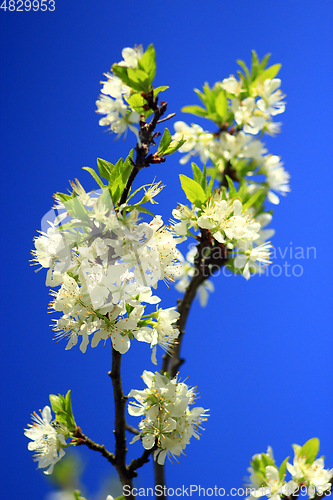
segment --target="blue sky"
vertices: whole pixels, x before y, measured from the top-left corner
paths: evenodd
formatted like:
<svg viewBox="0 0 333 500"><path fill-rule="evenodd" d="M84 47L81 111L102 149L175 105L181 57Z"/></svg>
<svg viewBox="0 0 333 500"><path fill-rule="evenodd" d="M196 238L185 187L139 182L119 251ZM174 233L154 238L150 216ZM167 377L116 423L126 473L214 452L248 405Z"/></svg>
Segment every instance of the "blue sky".
<svg viewBox="0 0 333 500"><path fill-rule="evenodd" d="M103 0L97 2L56 0L55 12L0 12L2 73L1 84L1 161L3 177L2 311L2 462L1 469L3 498L41 500L51 488L40 471L36 472L23 430L30 418L30 413L48 404L48 394L71 390L75 419L86 434L113 451L111 385L107 375L111 359L110 346L89 349L84 356L77 348L66 352L64 342L53 342L44 272L35 274L29 263L32 241L44 215L53 204L52 193L68 189L68 181L78 177L88 190L95 187L84 166L95 167L97 156L115 162L135 145L133 133L117 142L98 125L98 116L94 113L103 73L121 58L122 47L154 43L157 54L156 84L171 87L165 94L169 112L177 112L176 118L191 122L191 116L179 112L183 105L199 103L192 89L222 79L237 71L236 59L244 59L249 65L252 48L261 57L272 52L271 63L283 63L280 74L287 103L281 135L265 141L271 153L280 155L291 176L291 192L276 209L272 225L277 230L272 242L278 250L273 265L290 267L279 276L254 277L250 279L221 277L214 281L216 290L203 310L197 302L189 317L183 351L186 362L180 373L201 392L200 404L211 411L202 440L192 442L178 463L166 464L168 487L195 484L228 489L241 486L251 456L273 446L278 463L292 453L291 443L303 444L309 438L319 436L328 467L333 467L332 428L332 273L331 269L332 117L332 5L327 1L283 0L277 3L255 1L220 1L118 2ZM178 202L184 202L178 179L179 172L189 175L189 165L180 166L178 153L163 165L145 170L138 182L148 183L155 177L168 185L160 195L158 210L166 222ZM140 376L144 368L154 370L148 351L140 346L123 356L124 391L142 387ZM93 499L99 485L113 472L106 461L88 450L79 450L87 466L86 482L88 498ZM174 306L179 295L173 289L159 286L164 308ZM136 485L153 485L151 464L145 466ZM142 454L139 442L130 447L129 458ZM296 258L297 247L303 249L305 259ZM315 247L306 258L306 249Z"/></svg>

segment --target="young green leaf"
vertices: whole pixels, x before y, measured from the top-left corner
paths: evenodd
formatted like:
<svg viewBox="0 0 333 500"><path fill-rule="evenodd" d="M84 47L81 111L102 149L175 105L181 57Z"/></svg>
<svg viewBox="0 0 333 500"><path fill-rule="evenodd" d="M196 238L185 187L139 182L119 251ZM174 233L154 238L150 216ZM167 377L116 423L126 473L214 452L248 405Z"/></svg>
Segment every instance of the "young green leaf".
<svg viewBox="0 0 333 500"><path fill-rule="evenodd" d="M156 71L156 64L155 60L156 56L154 47L151 43L151 45L149 45L145 52L139 60L138 63L138 67L144 71L148 76L151 84L154 79Z"/></svg>
<svg viewBox="0 0 333 500"><path fill-rule="evenodd" d="M168 87L170 86L160 86L155 88L154 87L153 94L154 92L154 97L158 95L159 92L162 92L170 88Z"/></svg>
<svg viewBox="0 0 333 500"><path fill-rule="evenodd" d="M313 438L309 440L308 440L301 448L299 452L300 456L305 456L306 458L306 463L311 464L314 462L319 451L319 439L317 438Z"/></svg>
<svg viewBox="0 0 333 500"><path fill-rule="evenodd" d="M196 182L201 185L202 177L202 173L199 167L193 162L192 161L191 165L194 177L195 182Z"/></svg>
<svg viewBox="0 0 333 500"><path fill-rule="evenodd" d="M237 191L231 178L227 175L226 174L227 183L228 181L229 191L229 195L231 199L237 197L238 195Z"/></svg>
<svg viewBox="0 0 333 500"><path fill-rule="evenodd" d="M110 179L110 177L114 168L114 165L111 163L105 160L98 158L97 159L97 163L99 171L101 177L104 178L109 181Z"/></svg>
<svg viewBox="0 0 333 500"><path fill-rule="evenodd" d="M97 174L92 168L88 167L83 167L83 170L85 170L89 172L92 176L96 182L99 186L99 187L104 188L105 186L104 184Z"/></svg>
<svg viewBox="0 0 333 500"><path fill-rule="evenodd" d="M182 112L185 113L189 113L198 116L203 117L207 117L207 110L202 107L198 105L189 105L182 108L181 109Z"/></svg>
<svg viewBox="0 0 333 500"><path fill-rule="evenodd" d="M140 90L146 93L148 93L150 89L151 85L150 80L148 74L144 71L140 69L136 68L127 68L127 72L128 76L129 77L131 82L131 86L137 90ZM135 83L135 88L134 86Z"/></svg>
<svg viewBox="0 0 333 500"><path fill-rule="evenodd" d="M255 51L253 49L252 52L252 61L251 72L252 80L253 80L257 77L259 70L259 60L257 55Z"/></svg>
<svg viewBox="0 0 333 500"><path fill-rule="evenodd" d="M289 455L282 463L280 466L279 471L279 477L280 481L282 481L286 473L286 469L288 460L289 460Z"/></svg>
<svg viewBox="0 0 333 500"><path fill-rule="evenodd" d="M206 200L206 195L201 186L201 185L196 182L192 179L180 173L180 179L182 188L188 200L192 202L193 204L201 206Z"/></svg>
<svg viewBox="0 0 333 500"><path fill-rule="evenodd" d="M240 60L237 60L237 62L241 67L244 71L245 74L248 81L251 81L251 77L248 69L244 61Z"/></svg>
<svg viewBox="0 0 333 500"><path fill-rule="evenodd" d="M275 78L281 67L281 64L275 64L264 71L260 74L258 76L251 84L250 87L250 91L255 91L259 82L261 84L264 84L265 80L270 79L268 80Z"/></svg>
<svg viewBox="0 0 333 500"><path fill-rule="evenodd" d="M265 69L267 65L269 59L271 55L269 52L266 56L265 54L265 56L261 62L259 66L259 72L262 73Z"/></svg>
<svg viewBox="0 0 333 500"><path fill-rule="evenodd" d="M164 150L165 152L168 148L171 142L171 135L168 129L166 128L161 139L157 152L159 156L163 156Z"/></svg>
<svg viewBox="0 0 333 500"><path fill-rule="evenodd" d="M180 148L186 141L186 139L182 139L178 141L174 140L170 143L169 147L164 151L163 156L166 156L172 154Z"/></svg>
<svg viewBox="0 0 333 500"><path fill-rule="evenodd" d="M225 91L223 89L218 95L216 99L215 106L216 104L216 111L222 122L225 122L228 115L228 103Z"/></svg>
<svg viewBox="0 0 333 500"><path fill-rule="evenodd" d="M206 164L205 162L203 169L201 182L201 186L205 193L206 193L207 185L207 171Z"/></svg>
<svg viewBox="0 0 333 500"><path fill-rule="evenodd" d="M253 205L258 200L262 193L264 188L261 188L253 194L245 204L243 204L243 211L245 211Z"/></svg>
<svg viewBox="0 0 333 500"><path fill-rule="evenodd" d="M211 175L211 178L206 191L207 197L210 197L212 193L213 186L217 172L218 171L216 167L213 172L209 175Z"/></svg>
<svg viewBox="0 0 333 500"><path fill-rule="evenodd" d="M87 210L83 205L78 197L74 197L76 198L69 199L68 201L64 202L64 204L70 217L74 219L78 219L81 221L90 222L90 219L89 214Z"/></svg>
<svg viewBox="0 0 333 500"><path fill-rule="evenodd" d="M69 200L74 198L75 196L76 198L76 194L73 190L73 193L70 195L63 193L57 192L55 195L59 198L62 203L64 203Z"/></svg>

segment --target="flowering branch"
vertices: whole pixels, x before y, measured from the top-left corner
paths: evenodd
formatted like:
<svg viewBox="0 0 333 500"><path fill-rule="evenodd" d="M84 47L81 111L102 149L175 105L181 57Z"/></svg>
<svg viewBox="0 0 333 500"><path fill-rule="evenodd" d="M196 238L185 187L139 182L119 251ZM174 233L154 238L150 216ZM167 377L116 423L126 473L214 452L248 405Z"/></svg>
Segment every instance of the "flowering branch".
<svg viewBox="0 0 333 500"><path fill-rule="evenodd" d="M186 106L183 111L211 119L219 130L213 134L192 123L191 128L183 122L176 122L174 137L166 127L155 152L149 151L161 134L155 131L157 125L171 118L174 114L162 118L168 108L164 100L158 105L158 94L169 87L152 87L156 69L154 48L151 44L144 53L141 47L125 48L122 53L124 60L112 66L112 74L107 74L97 105L97 112L105 116L98 122L120 136L129 128L137 137L135 162L132 150L124 161L121 157L115 165L105 160L97 159L98 171L85 167L101 189L88 194L78 181L72 184L72 194L57 193L54 212L35 241L34 262L48 269L46 285L60 288L52 291L51 309L63 312L55 322L56 339L66 338L69 350L81 340L80 349L84 354L89 344L94 348L103 340L112 342L112 367L108 374L112 381L115 410L114 426L115 454L85 436L75 422L72 410L70 391L65 395L49 395L55 419L47 405L39 415L33 414L33 422L25 432L39 468L46 468L45 474L51 474L54 466L64 455L69 445L83 445L100 453L116 468L127 498L134 499L132 481L141 467L153 456L156 486L160 486L161 498L166 498L164 464L167 456L180 457L193 435L197 440L209 410L193 406L197 393L178 378L178 371L184 360L180 355L187 319L195 296L199 293L201 305L205 305L208 290L212 291L213 285L208 280L224 266L248 279L269 263L270 238L275 231L263 229L272 219L271 210L264 206L265 200L278 205L279 199L275 192L284 195L289 191L289 176L278 156L269 155L257 135L265 133L273 135L279 131L279 123L274 123L273 117L284 111L283 93L279 90L281 81L275 77L281 65L266 67L269 55L260 62L253 51L251 73L243 62L238 61L244 72L238 80L232 76L215 84L211 90L206 83L202 92L196 90L204 106ZM294 445L295 455L292 466L286 458L278 469L271 450L253 457L250 470L254 498L270 495L273 500L296 500L299 488L308 487L311 499L321 500L332 487L333 471L325 470L323 458L316 459L320 441L314 437L302 446ZM180 161L183 165L192 155L199 155L204 165L202 170L192 162L193 178L180 174L180 183L190 206L180 204L171 214L181 222L172 221L172 227L163 225L162 217L151 213L143 204L156 203L154 198L164 186L160 182L142 186L130 193L138 172L149 165L161 163L178 149L187 155ZM121 358L136 341L148 343L152 351L151 361L157 365L156 350L158 345L164 349L161 373L143 370L142 378L147 387L142 390L132 389L127 397L123 392L121 376ZM164 309L159 307L160 298L152 293L159 281L171 280L180 279L175 287L184 294L175 307ZM139 440L144 448L142 455L126 466L127 445L126 430L134 434L131 444ZM196 246L187 255L187 263L175 246L190 236L196 240ZM129 396L128 414L142 418L136 429L125 421L125 407ZM142 222L141 212L153 217L149 222ZM144 193L140 201L132 200L142 189ZM154 313L144 311L152 305L157 305ZM287 469L293 478L287 483L285 479ZM209 159L213 166L205 166Z"/></svg>

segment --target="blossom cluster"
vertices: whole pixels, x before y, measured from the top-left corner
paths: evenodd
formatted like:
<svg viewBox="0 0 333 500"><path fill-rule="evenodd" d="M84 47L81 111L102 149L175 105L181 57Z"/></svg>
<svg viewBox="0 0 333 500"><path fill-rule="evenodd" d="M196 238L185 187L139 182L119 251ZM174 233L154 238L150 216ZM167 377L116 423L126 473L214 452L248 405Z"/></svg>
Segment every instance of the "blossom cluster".
<svg viewBox="0 0 333 500"><path fill-rule="evenodd" d="M256 86L251 88L251 96L245 97L249 93L242 87L244 83L242 79L238 80L233 76L215 84L225 90L229 105L229 121L216 134L206 131L196 124L189 126L183 121L176 122L174 139L187 138L186 142L179 151L187 154L181 159L181 163L186 163L193 155L199 155L202 162L207 162L209 159L223 171L228 163L237 170L244 169L244 164L248 164L248 173L247 183L255 187L264 184L266 188L269 201L274 204L279 204L279 199L276 193L283 195L290 191L289 182L290 175L285 170L279 156L267 154L265 146L256 135L264 133L274 135L280 131L280 124L273 121L275 116L284 112L285 104L282 100L284 96L279 88L281 84L281 80L277 78L257 82ZM254 173L265 176L265 183L253 182ZM231 119L235 123L230 123Z"/></svg>
<svg viewBox="0 0 333 500"><path fill-rule="evenodd" d="M78 182L72 184L74 197L63 203L59 200L50 216L54 218L53 222L48 221L45 230L35 239L34 262L48 269L46 285L60 288L50 291L53 298L49 307L64 314L55 321L54 329L57 339L68 338L67 350L77 344L78 338L82 337L80 349L85 352L91 338L91 347L110 338L115 349L121 353L128 352L132 338L149 343L153 350L152 358L156 364L156 344L169 352L179 333L174 324L179 315L174 308L158 309L150 315L144 315L146 304L155 305L161 301L152 291L160 280L172 279L179 271L176 246L179 239L163 222L160 216L156 216L149 222L142 222L137 210L128 210L126 205L114 210L108 189L87 194Z"/></svg>
<svg viewBox="0 0 333 500"><path fill-rule="evenodd" d="M154 449L153 454L155 461L162 465L167 455L180 456L192 437L199 439L200 435L198 429L203 421L207 419L207 410L201 407L190 408L195 398L195 391L184 383L177 380L177 377L170 379L165 375L144 371L142 377L148 388L141 390L131 390L128 397L133 397L137 402L130 402L128 409L130 416L141 416L142 420L139 424L140 434L133 439L131 443L141 439L143 446L146 450Z"/></svg>
<svg viewBox="0 0 333 500"><path fill-rule="evenodd" d="M298 445L293 445L295 454L293 461L293 465L288 462L289 457L281 464L280 468L277 467L274 460L272 448L268 446L267 453L257 454L252 457L251 466L248 470L250 474L249 482L246 486L251 489L250 499L266 496L273 500L279 500L287 496L291 496L302 488L306 487L309 498L313 498L317 492L321 495L332 487L331 481L333 477L333 469L329 470L324 468L324 458L310 459L301 451L303 449ZM291 474L291 480L285 481L286 471ZM307 443L319 441L314 438Z"/></svg>
<svg viewBox="0 0 333 500"><path fill-rule="evenodd" d="M179 205L173 212L174 218L181 221L175 225L175 230L182 235L189 235L189 231L206 229L219 244L225 245L229 252L229 269L236 273L241 272L247 280L252 273L261 273L266 265L270 263L269 259L271 246L269 239L275 232L271 229L264 229L272 220L271 211L264 207L265 199L274 204L279 204L279 195L285 195L290 191L289 182L290 175L285 171L280 156L269 154L260 137L265 133L273 136L280 131L280 123L274 122L274 118L285 111L284 95L280 89L281 80L275 77L280 65L273 66L265 70L268 56L261 63L253 52L253 66L250 73L244 63L240 62L245 74L239 73L239 80L232 75L221 82L217 82L211 90L206 83L202 91L195 90L207 109L199 106L187 106L182 110L209 119L218 127L213 133L196 124L189 125L182 121L175 122L174 140L187 139L178 151L185 154L180 161L181 165L198 154L202 163L207 164L207 173L215 177L220 183L221 190L216 191L200 208L196 202L190 207ZM244 207L248 199L257 195L258 203ZM230 182L238 183L238 192L231 193Z"/></svg>
<svg viewBox="0 0 333 500"><path fill-rule="evenodd" d="M260 272L261 268L259 264L270 264L269 259L271 244L265 242L266 237L271 237L274 231L262 229L271 221L271 215L268 213L262 213L255 218L249 209L244 210L241 202L237 199L233 201L228 197L223 190L217 190L211 198L205 203L200 210L194 207L190 209L186 206L179 204L178 208L173 210L172 214L174 218L180 220L180 223L175 223L173 227L176 233L182 236L188 234L188 230L208 229L210 233L217 243L223 244L229 251L237 248L238 252L234 262L235 267L243 270L243 275L248 280L250 276L250 267Z"/></svg>
<svg viewBox="0 0 333 500"><path fill-rule="evenodd" d="M98 121L101 126L109 126L110 131L114 132L120 137L129 128L139 139L139 134L138 130L134 125L138 123L140 119L139 113L130 109L126 100L131 96L131 88L123 83L119 77L110 73L105 73L107 80L101 82L103 85L100 96L96 103L97 108L96 112L105 116ZM117 64L128 68L137 68L138 64L138 60L142 57L143 52L141 47L131 48L127 47L122 50L122 54L123 60Z"/></svg>

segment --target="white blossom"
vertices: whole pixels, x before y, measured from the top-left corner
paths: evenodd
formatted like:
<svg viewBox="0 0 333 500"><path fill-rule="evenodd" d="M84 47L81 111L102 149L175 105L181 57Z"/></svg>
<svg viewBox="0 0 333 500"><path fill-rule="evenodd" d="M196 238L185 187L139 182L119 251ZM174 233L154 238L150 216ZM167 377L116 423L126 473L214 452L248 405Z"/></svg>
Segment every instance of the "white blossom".
<svg viewBox="0 0 333 500"><path fill-rule="evenodd" d="M187 153L180 161L181 164L185 164L189 160L191 156L199 155L202 162L204 163L210 158L210 146L212 146L214 139L214 134L205 131L198 125L192 123L190 127L184 121L177 121L174 125L176 133L171 137L175 142L185 138L186 142L179 149L179 153Z"/></svg>
<svg viewBox="0 0 333 500"><path fill-rule="evenodd" d="M189 406L193 404L195 395L193 388L189 388L185 383L177 381L177 377L171 380L166 376L155 373L144 371L142 377L147 386L143 391L137 390L132 390L127 397L132 397L137 401L129 403L128 411L130 415L143 417L139 425L140 435L133 438L132 443L141 438L144 449L156 448L153 454L155 461L162 465L165 461L166 455L179 456L190 441L191 436L199 437L198 429L203 421L207 419L207 411L200 407L190 409Z"/></svg>
<svg viewBox="0 0 333 500"><path fill-rule="evenodd" d="M281 101L284 97L280 89L278 90L281 84L281 80L276 78L277 79L267 79L257 93L263 98L258 101L257 105L260 110L274 116L281 113L285 112L285 103Z"/></svg>
<svg viewBox="0 0 333 500"><path fill-rule="evenodd" d="M65 454L63 447L67 447L64 435L59 431L59 427L52 418L51 411L49 406L45 406L41 413L41 417L36 413L32 413L32 424L28 424L29 428L25 430L25 435L32 440L28 445L28 449L35 452L34 460L38 462L38 468L48 468L43 472L46 474L52 474L54 466Z"/></svg>
<svg viewBox="0 0 333 500"><path fill-rule="evenodd" d="M273 191L275 191L284 196L290 191L289 181L290 177L289 173L285 170L279 156L275 155L270 155L264 158L264 163L262 169L265 174L267 178L267 182L269 186L268 198L271 203L275 204L279 204L280 201L278 197Z"/></svg>

